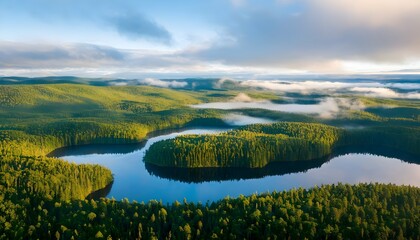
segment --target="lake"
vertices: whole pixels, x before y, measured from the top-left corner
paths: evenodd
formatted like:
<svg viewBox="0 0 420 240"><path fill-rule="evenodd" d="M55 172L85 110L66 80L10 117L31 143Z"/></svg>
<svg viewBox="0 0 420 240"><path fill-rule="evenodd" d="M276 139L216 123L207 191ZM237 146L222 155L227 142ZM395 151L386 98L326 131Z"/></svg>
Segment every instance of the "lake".
<svg viewBox="0 0 420 240"><path fill-rule="evenodd" d="M284 190L301 187L308 188L318 185L338 183L338 182L354 184L364 182L373 182L402 184L420 187L420 165L402 161L396 158L399 153L384 153L389 157L363 153L347 153L355 150L346 150L333 156L313 161L307 161L296 163L285 163L273 164L261 169L170 169L144 165L143 159L145 152L153 143L165 139L173 138L181 134L195 134L214 133L227 130L225 129L196 129L180 131L150 138L146 143L137 146L131 145L127 147L121 146L122 151L118 153L119 148L115 145L112 154L106 147L99 148L95 146L83 146L79 153L77 148L60 149L60 157L71 162L100 164L111 169L114 175L114 183L99 193L105 196L119 200L125 198L138 201L147 201L152 199L161 200L165 202L182 201L185 197L188 201L203 202L221 199L227 196L236 197L241 194L246 195L250 194ZM369 152L365 150L360 152Z"/></svg>

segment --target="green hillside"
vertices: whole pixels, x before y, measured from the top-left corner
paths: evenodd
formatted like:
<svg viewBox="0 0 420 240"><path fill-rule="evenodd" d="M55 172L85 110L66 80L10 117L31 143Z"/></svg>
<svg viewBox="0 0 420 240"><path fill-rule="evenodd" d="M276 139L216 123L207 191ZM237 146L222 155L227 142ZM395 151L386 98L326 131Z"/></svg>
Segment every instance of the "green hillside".
<svg viewBox="0 0 420 240"><path fill-rule="evenodd" d="M52 151L63 146L87 144L118 144L139 142L145 139L147 134L156 130L198 125L213 126L223 125L222 117L231 111L198 109L190 108L190 104L231 100L240 90L227 90L203 89L199 91L175 90L143 86L92 86L85 84L30 84L14 85L0 85L0 239L87 239L96 238L119 239L247 239L261 238L266 239L391 239L404 238L419 239L419 189L412 187L374 184L349 186L345 185L316 187L308 190L301 189L260 195L244 196L234 199L228 198L207 204L184 202L165 205L160 202L139 203L109 199L83 200L92 192L108 186L113 182L112 173L106 168L96 165L77 165L60 159L44 157ZM261 167L273 161L312 159L330 154L336 145L371 144L389 148L395 147L412 154L419 156L420 133L417 114L418 102L414 101L361 98L372 109L347 111L335 119L322 119L311 115L287 113L256 109L237 110L245 115L269 118L276 121L301 121L297 122L281 122L270 125L250 125L217 135L183 136L153 145L145 160L160 166L204 167L209 166ZM247 89L239 89L253 98L281 100L282 96L274 93ZM383 102L404 108L401 116L394 110L375 109ZM351 129L361 124L368 127Z"/></svg>

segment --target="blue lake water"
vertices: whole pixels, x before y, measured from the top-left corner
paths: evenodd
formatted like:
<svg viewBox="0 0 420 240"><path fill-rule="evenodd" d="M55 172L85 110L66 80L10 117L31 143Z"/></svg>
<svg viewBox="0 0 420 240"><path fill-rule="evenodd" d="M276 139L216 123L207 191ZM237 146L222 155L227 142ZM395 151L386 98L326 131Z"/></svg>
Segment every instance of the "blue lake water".
<svg viewBox="0 0 420 240"><path fill-rule="evenodd" d="M197 169L192 173L175 169L166 169L163 175L150 170L144 164L143 159L145 152L151 144L160 140L172 138L181 134L199 134L220 132L227 129L198 129L182 131L150 138L145 145L132 152L126 153L98 154L87 154L83 151L79 153L73 149L67 156L65 149L61 153L61 158L77 163L88 163L99 164L109 168L114 173L114 182L107 196L119 200L125 198L138 201L147 201L152 199L161 200L165 202L181 201L185 198L190 201L203 202L217 200L227 196L236 197L242 194L246 195L271 191L280 191L300 187L309 188L317 185L337 183L339 182L352 184L366 182L394 183L400 185L411 185L420 187L420 165L406 162L393 158L369 154L358 154L354 153L346 154L320 161L297 163L301 165L274 165L262 170L238 169L221 170L210 169L210 174ZM192 182L184 180L193 178ZM203 180L197 179L204 175ZM223 174L220 178L216 174ZM185 176L188 174L194 174L191 176Z"/></svg>

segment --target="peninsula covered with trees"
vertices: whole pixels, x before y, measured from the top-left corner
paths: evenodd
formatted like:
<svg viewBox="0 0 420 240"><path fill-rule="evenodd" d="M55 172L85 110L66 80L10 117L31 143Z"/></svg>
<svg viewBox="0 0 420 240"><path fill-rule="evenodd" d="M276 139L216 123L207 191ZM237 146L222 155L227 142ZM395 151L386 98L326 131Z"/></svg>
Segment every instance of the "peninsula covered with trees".
<svg viewBox="0 0 420 240"><path fill-rule="evenodd" d="M176 167L244 167L253 168L266 166L268 163L276 161L300 161L316 159L323 157L331 153L333 145L337 142L342 132L337 128L320 124L300 123L283 122L265 125L261 124L242 127L238 129L219 134L205 135L187 135L162 141L154 144L147 152L145 158L145 162L161 166Z"/></svg>
<svg viewBox="0 0 420 240"><path fill-rule="evenodd" d="M280 122L271 124L258 124L250 125L219 134L197 135L186 135L158 142L149 148L144 159L146 163L164 167L201 168L227 167L252 168L261 168L272 162L302 161L317 160L330 154L338 147L370 146L392 148L396 148L419 157L420 153L418 146L420 145L420 129L409 127L377 127L355 130L349 130L316 123L286 122Z"/></svg>

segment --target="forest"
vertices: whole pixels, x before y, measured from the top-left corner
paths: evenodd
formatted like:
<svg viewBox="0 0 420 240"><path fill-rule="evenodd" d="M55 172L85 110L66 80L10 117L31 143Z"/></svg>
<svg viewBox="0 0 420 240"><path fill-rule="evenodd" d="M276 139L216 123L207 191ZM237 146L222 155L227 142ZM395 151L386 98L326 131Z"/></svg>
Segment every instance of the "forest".
<svg viewBox="0 0 420 240"><path fill-rule="evenodd" d="M98 165L76 164L46 156L56 148L89 144L113 144L136 143L146 140L153 131L193 126L227 126L222 117L231 111L190 108L191 104L230 100L242 91L254 99L282 101L282 97L272 92L249 89L235 89L223 90L206 87L196 91L185 89L176 90L143 86L92 86L79 83L49 84L49 80L44 84L0 85L0 239L88 239L95 238L118 239L262 239L418 239L420 235L420 189L415 187L378 184L330 185L232 198L227 197L215 202L184 202L165 203L154 200L144 203L103 198L98 200L84 199L91 193L109 186L115 180L110 170ZM150 164L188 167L225 166L260 168L271 162L293 161L320 158L330 154L338 147L369 144L394 148L419 156L418 102L401 99L387 100L360 96L367 109L347 111L335 119L323 119L310 115L247 109L236 111L249 116L265 117L279 122L271 125L254 125L241 127L215 135L182 136L172 140L157 143L148 151L146 163ZM376 108L385 103L404 108L402 116L394 111ZM345 126L359 124L367 127L348 130Z"/></svg>
<svg viewBox="0 0 420 240"><path fill-rule="evenodd" d="M187 135L158 142L153 145L147 152L144 159L146 163L151 163L159 166L182 167L246 167L253 168L266 166L268 163L276 161L299 161L317 159L325 156L331 153L333 145L337 142L341 133L338 128L319 124L282 122L266 125L260 124L247 126L234 130L223 133L210 135Z"/></svg>
<svg viewBox="0 0 420 240"><path fill-rule="evenodd" d="M342 147L371 146L397 149L415 156L420 156L420 129L412 127L371 127L360 129L344 129L316 123L284 122L269 124L255 124L242 127L224 133L207 135L186 135L158 142L151 146L146 153L144 160L146 163L164 167L200 168L219 167L261 168L272 162L317 160L330 154L336 149Z"/></svg>
<svg viewBox="0 0 420 240"><path fill-rule="evenodd" d="M228 197L212 203L195 203L186 201L167 204L153 200L146 203L130 202L126 199L119 201L113 199L61 201L45 199L36 195L23 195L19 190L9 186L6 191L0 191L0 239L157 239L363 239L418 239L420 232L420 189L414 187L377 184L367 184L351 185L340 184L316 187L309 189L294 189L287 191L233 198ZM0 187L5 189L3 180Z"/></svg>

